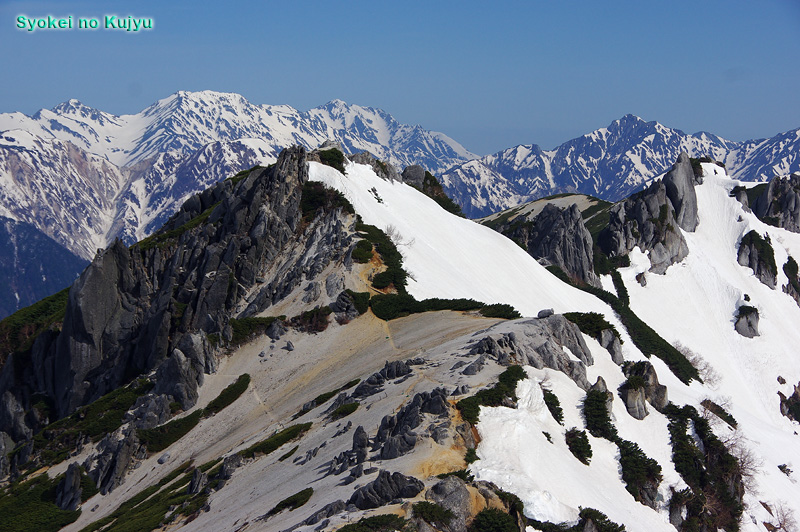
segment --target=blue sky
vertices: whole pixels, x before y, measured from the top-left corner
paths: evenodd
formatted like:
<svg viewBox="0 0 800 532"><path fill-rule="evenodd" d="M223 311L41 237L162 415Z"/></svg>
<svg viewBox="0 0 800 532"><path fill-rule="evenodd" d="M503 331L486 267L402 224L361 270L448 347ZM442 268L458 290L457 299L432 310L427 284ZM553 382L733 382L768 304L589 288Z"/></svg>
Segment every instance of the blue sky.
<svg viewBox="0 0 800 532"><path fill-rule="evenodd" d="M0 88L0 112L21 111L29 114L71 98L116 114L133 113L178 90L212 90L238 92L254 103L287 104L304 111L338 97L350 103L383 108L400 121L444 132L482 156L514 145L534 143L548 149L630 113L689 132L705 130L733 140L767 137L800 126L800 3L796 0L716 0L656 2L601 1L506 1L350 2L316 1L212 2L206 1L138 2L9 2L0 0L0 42L5 72ZM115 15L153 18L154 30L135 33L116 30L40 30L29 32L16 29L17 16L96 17Z"/></svg>

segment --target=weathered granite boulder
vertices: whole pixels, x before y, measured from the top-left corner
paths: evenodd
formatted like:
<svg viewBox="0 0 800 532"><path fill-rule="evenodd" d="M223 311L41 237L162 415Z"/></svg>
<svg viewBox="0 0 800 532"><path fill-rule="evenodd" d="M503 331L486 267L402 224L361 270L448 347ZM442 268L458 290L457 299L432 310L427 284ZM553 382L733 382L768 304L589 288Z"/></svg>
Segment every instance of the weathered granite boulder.
<svg viewBox="0 0 800 532"><path fill-rule="evenodd" d="M454 517L450 522L449 529L453 532L467 532L466 522L471 516L471 497L465 482L459 478L454 476L449 476L432 486L425 494L426 499L445 508L453 513Z"/></svg>
<svg viewBox="0 0 800 532"><path fill-rule="evenodd" d="M188 494L191 495L197 494L204 490L208 483L209 482L208 475L199 468L195 469L187 491Z"/></svg>
<svg viewBox="0 0 800 532"><path fill-rule="evenodd" d="M664 412L669 403L667 387L659 383L655 367L648 361L641 361L634 363L627 363L623 365L623 371L626 377L630 378L634 376L639 377L644 381L644 399L659 412Z"/></svg>
<svg viewBox="0 0 800 532"><path fill-rule="evenodd" d="M425 169L419 165L410 165L405 168L402 173L401 176L402 181L421 190L422 189L425 176Z"/></svg>
<svg viewBox="0 0 800 532"><path fill-rule="evenodd" d="M101 494L105 495L118 487L124 482L127 472L137 460L145 458L147 454L146 449L139 441L135 430L129 428L121 434L119 440L113 433L106 436L98 445L99 455L88 458L84 465L89 471L89 476L99 488Z"/></svg>
<svg viewBox="0 0 800 532"><path fill-rule="evenodd" d="M759 336L758 326L759 322L759 313L757 308L745 305L743 305L738 308L735 324L735 329L739 334L748 338Z"/></svg>
<svg viewBox="0 0 800 532"><path fill-rule="evenodd" d="M348 502L361 510L376 508L387 504L398 498L413 498L422 491L424 485L420 480L397 472L393 473L383 470L375 480L355 491Z"/></svg>
<svg viewBox="0 0 800 532"><path fill-rule="evenodd" d="M774 253L768 233L762 237L757 231L752 230L743 236L740 242L737 256L737 260L740 265L751 268L756 276L763 284L774 289L777 283L777 266L775 262Z"/></svg>
<svg viewBox="0 0 800 532"><path fill-rule="evenodd" d="M620 338L610 329L605 329L600 331L598 340L601 346L607 350L611 356L613 362L619 365L623 363L624 359L622 353Z"/></svg>

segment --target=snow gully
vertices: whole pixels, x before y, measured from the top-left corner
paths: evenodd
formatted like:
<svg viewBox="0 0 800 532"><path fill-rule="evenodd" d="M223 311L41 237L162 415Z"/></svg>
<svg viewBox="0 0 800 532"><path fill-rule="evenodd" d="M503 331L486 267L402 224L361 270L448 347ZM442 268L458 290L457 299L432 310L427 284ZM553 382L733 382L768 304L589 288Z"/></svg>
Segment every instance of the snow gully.
<svg viewBox="0 0 800 532"><path fill-rule="evenodd" d="M104 21L104 27L108 29L124 29L127 31L138 31L141 29L152 29L153 25L153 20L150 18L136 18L129 16L126 18L119 18L114 15L106 15Z"/></svg>

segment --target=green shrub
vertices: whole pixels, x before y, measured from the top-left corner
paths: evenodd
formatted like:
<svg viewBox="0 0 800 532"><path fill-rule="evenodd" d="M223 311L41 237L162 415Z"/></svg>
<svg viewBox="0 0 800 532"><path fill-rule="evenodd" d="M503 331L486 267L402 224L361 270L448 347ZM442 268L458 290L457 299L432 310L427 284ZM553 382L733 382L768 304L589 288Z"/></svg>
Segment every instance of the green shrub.
<svg viewBox="0 0 800 532"><path fill-rule="evenodd" d="M330 212L340 208L345 212L352 214L356 214L352 205L341 192L326 186L323 183L308 181L303 184L300 205L303 221L308 222L315 218L320 211L325 212Z"/></svg>
<svg viewBox="0 0 800 532"><path fill-rule="evenodd" d="M407 275L402 266L402 255L386 233L374 226L362 223L357 223L356 230L360 232L362 237L368 240L375 245L376 250L380 256L382 261L387 268L387 270L376 275L373 279L373 286L378 290L387 288L391 285L400 293L405 293L405 288L407 281Z"/></svg>
<svg viewBox="0 0 800 532"><path fill-rule="evenodd" d="M313 333L321 332L325 330L329 324L328 317L333 311L328 305L322 307L318 307L304 312L299 315L294 317L289 320L290 324L304 332Z"/></svg>
<svg viewBox="0 0 800 532"><path fill-rule="evenodd" d="M331 414L331 419L336 420L345 417L353 413L358 407L360 403L354 402L343 404L335 409Z"/></svg>
<svg viewBox="0 0 800 532"><path fill-rule="evenodd" d="M542 432L543 436L544 435L548 442L552 444L553 443L552 438L549 432L543 431Z"/></svg>
<svg viewBox="0 0 800 532"><path fill-rule="evenodd" d="M438 504L427 501L421 501L413 504L413 515L418 518L422 519L438 529L446 529L451 520L455 517L452 511L443 507Z"/></svg>
<svg viewBox="0 0 800 532"><path fill-rule="evenodd" d="M595 272L599 275L603 275L610 274L618 268L630 266L630 259L628 254L624 255L609 257L596 245L593 246L593 264Z"/></svg>
<svg viewBox="0 0 800 532"><path fill-rule="evenodd" d="M478 513L467 531L471 532L519 532L516 520L509 514L494 508L487 508Z"/></svg>
<svg viewBox="0 0 800 532"><path fill-rule="evenodd" d="M220 205L221 201L211 206L204 211L177 228L166 230L162 229L158 232L142 240L135 245L142 251L165 245L169 241L176 240L182 235L188 231L197 227L206 222L214 210Z"/></svg>
<svg viewBox="0 0 800 532"><path fill-rule="evenodd" d="M288 497L280 502L265 515L268 517L274 515L288 508L291 512L307 503L313 494L313 488L307 488Z"/></svg>
<svg viewBox="0 0 800 532"><path fill-rule="evenodd" d="M609 520L605 514L597 510L590 508L585 508L580 511L579 516L580 520L579 524L581 530L587 530L586 523L590 520L594 523L598 532L625 532L626 529L624 525L619 525Z"/></svg>
<svg viewBox="0 0 800 532"><path fill-rule="evenodd" d="M738 427L736 419L721 406L714 402L709 399L704 399L701 401L701 405L734 428Z"/></svg>
<svg viewBox="0 0 800 532"><path fill-rule="evenodd" d="M369 517L362 518L356 523L346 525L340 528L337 532L387 532L403 530L406 524L405 520L399 516L394 514L381 514Z"/></svg>
<svg viewBox="0 0 800 532"><path fill-rule="evenodd" d="M280 462L284 461L290 457L298 450L299 446L298 444L291 449L280 457L278 459L279 463Z"/></svg>
<svg viewBox="0 0 800 532"><path fill-rule="evenodd" d="M585 431L572 428L565 433L565 440L570 451L578 460L585 464L589 464L593 453L587 436Z"/></svg>
<svg viewBox="0 0 800 532"><path fill-rule="evenodd" d="M642 389L646 387L646 383L643 377L639 375L634 374L629 376L625 382L620 386L620 389L633 390Z"/></svg>
<svg viewBox="0 0 800 532"><path fill-rule="evenodd" d="M466 451L464 459L467 464L469 464L474 463L474 462L479 460L479 456L478 458L475 448L470 448Z"/></svg>
<svg viewBox="0 0 800 532"><path fill-rule="evenodd" d="M620 336L615 326L609 323L602 314L595 312L569 312L562 315L567 319L576 324L583 333L595 339L599 339L603 330L610 329L618 339Z"/></svg>
<svg viewBox="0 0 800 532"><path fill-rule="evenodd" d="M516 391L516 385L518 381L527 377L521 366L515 365L506 369L498 378L498 383L491 388L478 391L474 396L463 399L456 404L456 408L460 411L462 418L473 425L477 424L480 410L480 406L501 406L506 399L517 401Z"/></svg>
<svg viewBox="0 0 800 532"><path fill-rule="evenodd" d="M351 297L353 299L354 305L359 314L365 314L369 308L370 304L370 292L355 292L351 290L347 289L346 291Z"/></svg>
<svg viewBox="0 0 800 532"><path fill-rule="evenodd" d="M145 445L149 453L156 453L162 451L184 436L196 426L202 418L204 413L201 408L182 418L176 419L158 427L150 429L138 429L137 434L142 444Z"/></svg>
<svg viewBox="0 0 800 532"><path fill-rule="evenodd" d="M613 442L618 438L617 432L611 421L609 413L606 406L607 392L595 390L590 390L587 394L583 402L583 412L587 429L593 436L606 439Z"/></svg>
<svg viewBox="0 0 800 532"><path fill-rule="evenodd" d="M623 305L628 306L630 302L629 299L629 295L620 274L617 270L612 270L611 274L613 283L618 295L619 299Z"/></svg>
<svg viewBox="0 0 800 532"><path fill-rule="evenodd" d="M345 171L344 164L345 158L343 153L338 148L332 148L319 151L317 153L322 163L335 169L344 175Z"/></svg>
<svg viewBox="0 0 800 532"><path fill-rule="evenodd" d="M216 414L231 404L246 391L251 379L249 374L246 373L239 376L236 381L228 386L214 399L207 405L204 411L206 417Z"/></svg>
<svg viewBox="0 0 800 532"><path fill-rule="evenodd" d="M368 263L372 259L373 255L373 245L368 240L364 239L358 241L351 254L354 261L358 263Z"/></svg>
<svg viewBox="0 0 800 532"><path fill-rule="evenodd" d="M278 318L274 317L249 317L238 319L231 318L229 321L233 332L231 341L231 345L238 346L258 335L264 334L269 327Z"/></svg>
<svg viewBox="0 0 800 532"><path fill-rule="evenodd" d="M465 482L471 482L474 480L474 476L465 469L461 469L463 470L458 470L440 474L437 475L437 478L441 479L445 479L449 476L454 476L459 478Z"/></svg>
<svg viewBox="0 0 800 532"><path fill-rule="evenodd" d="M77 520L82 511L63 511L55 505L56 493L56 487L64 475L51 480L45 473L30 480L11 484L4 492L0 492L0 523L4 532L26 532L31 531L54 532Z"/></svg>
<svg viewBox="0 0 800 532"><path fill-rule="evenodd" d="M639 489L646 484L658 485L662 478L660 465L654 459L647 457L636 443L618 438L616 442L620 455L619 461L621 468L623 481L625 482L627 491L632 494L637 501L642 502L643 498Z"/></svg>
<svg viewBox="0 0 800 532"><path fill-rule="evenodd" d="M561 408L559 400L555 393L548 389L542 388L545 403L548 409L553 417L558 423L563 425L563 421L564 417L562 408Z"/></svg>
<svg viewBox="0 0 800 532"><path fill-rule="evenodd" d="M313 425L309 422L303 424L293 425L246 449L239 452L244 458L253 458L258 453L267 455L286 443L301 436Z"/></svg>
<svg viewBox="0 0 800 532"><path fill-rule="evenodd" d="M521 314L512 306L507 304L490 304L482 307L479 311L484 317L492 318L510 319L509 320L521 318Z"/></svg>

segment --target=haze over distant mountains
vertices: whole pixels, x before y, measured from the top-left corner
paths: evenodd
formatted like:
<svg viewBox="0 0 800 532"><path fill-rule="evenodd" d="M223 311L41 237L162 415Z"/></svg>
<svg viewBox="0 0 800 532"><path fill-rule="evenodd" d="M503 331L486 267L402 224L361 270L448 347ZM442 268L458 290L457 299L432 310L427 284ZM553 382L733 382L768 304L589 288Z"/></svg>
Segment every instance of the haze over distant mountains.
<svg viewBox="0 0 800 532"><path fill-rule="evenodd" d="M650 179L666 171L681 151L724 161L733 178L759 180L799 170L797 129L766 140L731 142L706 133L692 135L629 115L607 126L547 152L534 145L523 145L480 158L446 135L399 123L384 110L348 104L337 99L304 113L286 105L254 105L236 93L178 92L135 114L118 116L85 106L74 99L30 116L19 113L0 114L0 216L19 223L4 226L39 233L41 245L68 250L70 258L60 270L73 279L86 261L119 237L128 245L147 236L164 223L188 197L245 168L272 163L282 148L296 143L311 149L330 139L338 141L346 152L367 151L399 168L418 163L441 177L445 189L463 208L468 217L482 216L534 198L567 191L579 191L611 200L621 199ZM0 317L53 292L41 285L40 277L13 267L3 280L15 288L0 303ZM19 239L7 237L0 252L30 266L25 271L35 271L41 259L15 244Z"/></svg>

